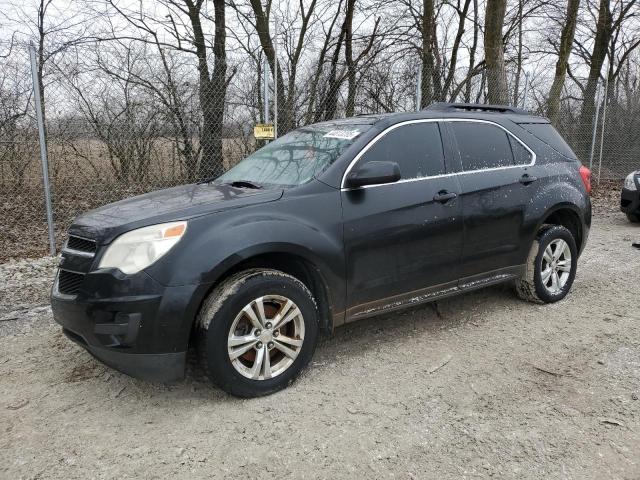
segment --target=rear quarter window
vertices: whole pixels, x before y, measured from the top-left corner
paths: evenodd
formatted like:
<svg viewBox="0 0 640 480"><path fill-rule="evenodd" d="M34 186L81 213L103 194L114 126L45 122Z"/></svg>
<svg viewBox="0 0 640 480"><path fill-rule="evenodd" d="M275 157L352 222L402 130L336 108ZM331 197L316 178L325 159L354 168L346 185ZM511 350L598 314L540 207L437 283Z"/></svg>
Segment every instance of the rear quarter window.
<svg viewBox="0 0 640 480"><path fill-rule="evenodd" d="M514 159L516 165L525 165L531 163L532 159L531 153L517 140L511 136L508 136L511 147L513 153Z"/></svg>
<svg viewBox="0 0 640 480"><path fill-rule="evenodd" d="M548 145L561 154L572 159L577 158L571 148L553 126L548 123L527 123L519 125L540 140Z"/></svg>

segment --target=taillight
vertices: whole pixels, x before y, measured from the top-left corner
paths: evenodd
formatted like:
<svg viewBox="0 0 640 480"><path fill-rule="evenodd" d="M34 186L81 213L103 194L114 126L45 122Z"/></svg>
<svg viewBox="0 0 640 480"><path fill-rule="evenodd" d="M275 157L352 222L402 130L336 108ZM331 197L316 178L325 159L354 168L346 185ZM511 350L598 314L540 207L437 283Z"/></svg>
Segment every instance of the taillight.
<svg viewBox="0 0 640 480"><path fill-rule="evenodd" d="M584 166L580 166L579 172L586 189L587 193L590 194L591 192L591 173L590 169Z"/></svg>

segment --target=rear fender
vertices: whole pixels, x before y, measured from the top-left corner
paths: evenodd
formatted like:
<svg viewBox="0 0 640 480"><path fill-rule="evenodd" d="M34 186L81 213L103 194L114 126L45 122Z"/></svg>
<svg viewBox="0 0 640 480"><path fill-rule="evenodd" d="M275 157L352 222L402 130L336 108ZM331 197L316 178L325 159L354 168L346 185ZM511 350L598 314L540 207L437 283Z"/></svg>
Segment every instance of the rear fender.
<svg viewBox="0 0 640 480"><path fill-rule="evenodd" d="M524 222L528 227L527 244L529 249L535 238L537 233L541 227L553 213L562 210L569 210L577 217L580 230L579 234L581 239L580 246L581 251L586 242L591 222L591 204L588 195L572 182L554 182L546 185L538 192L531 206L526 213L527 217Z"/></svg>

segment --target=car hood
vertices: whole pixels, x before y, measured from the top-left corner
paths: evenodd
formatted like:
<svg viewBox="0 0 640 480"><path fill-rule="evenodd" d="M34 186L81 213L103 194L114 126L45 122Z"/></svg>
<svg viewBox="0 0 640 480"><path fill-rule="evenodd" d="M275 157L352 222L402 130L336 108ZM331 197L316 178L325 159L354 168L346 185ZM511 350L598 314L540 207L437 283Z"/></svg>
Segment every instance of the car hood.
<svg viewBox="0 0 640 480"><path fill-rule="evenodd" d="M94 239L100 244L108 243L119 234L132 229L154 224L191 218L233 208L238 208L278 200L284 194L282 189L259 190L233 187L226 185L215 185L210 183L184 185L156 191L115 202L87 212L77 217L68 233L88 238Z"/></svg>

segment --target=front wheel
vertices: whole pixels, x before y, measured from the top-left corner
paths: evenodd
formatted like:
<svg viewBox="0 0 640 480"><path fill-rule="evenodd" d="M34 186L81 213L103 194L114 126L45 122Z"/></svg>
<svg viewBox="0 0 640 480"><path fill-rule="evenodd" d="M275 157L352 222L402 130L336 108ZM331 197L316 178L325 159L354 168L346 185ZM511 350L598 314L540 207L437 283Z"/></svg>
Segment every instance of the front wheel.
<svg viewBox="0 0 640 480"><path fill-rule="evenodd" d="M637 223L640 222L640 215L633 213L628 213L626 214L629 221L633 223Z"/></svg>
<svg viewBox="0 0 640 480"><path fill-rule="evenodd" d="M198 318L200 333L199 351L202 363L212 381L227 392L240 397L254 397L272 393L285 387L294 380L309 362L315 349L318 333L318 310L313 296L306 286L294 277L275 270L253 269L234 275L215 289L206 300Z"/></svg>
<svg viewBox="0 0 640 480"><path fill-rule="evenodd" d="M523 299L540 303L551 303L563 299L568 293L573 283L577 267L577 249L574 237L567 228L557 225L545 225L539 230L527 261L525 275L515 283L518 293Z"/></svg>

